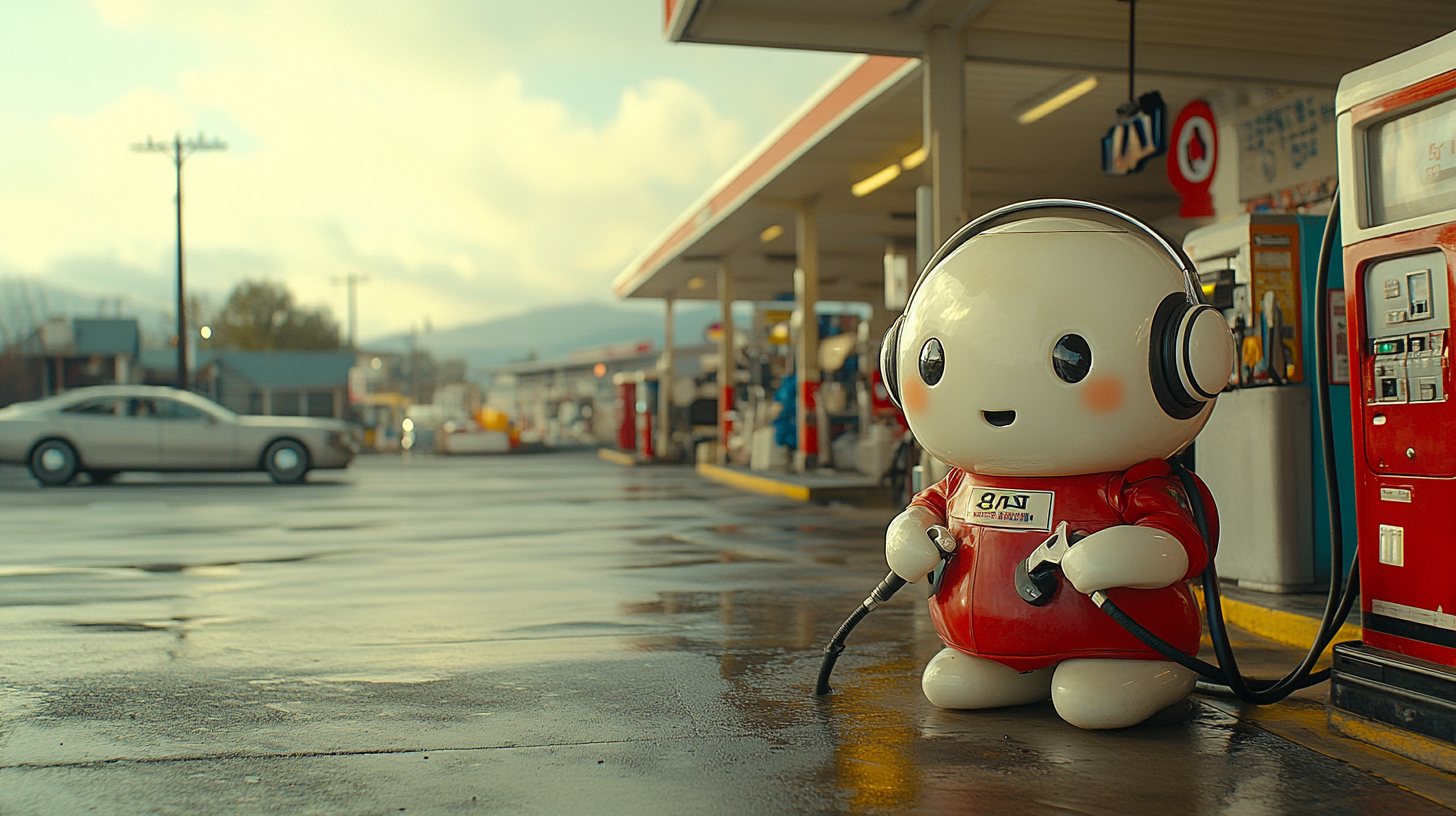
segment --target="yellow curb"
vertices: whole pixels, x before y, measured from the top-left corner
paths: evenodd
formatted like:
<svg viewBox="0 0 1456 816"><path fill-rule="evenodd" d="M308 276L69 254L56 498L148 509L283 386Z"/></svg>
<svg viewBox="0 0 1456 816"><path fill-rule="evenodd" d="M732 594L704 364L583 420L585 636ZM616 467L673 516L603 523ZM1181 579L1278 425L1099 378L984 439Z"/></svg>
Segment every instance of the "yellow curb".
<svg viewBox="0 0 1456 816"><path fill-rule="evenodd" d="M598 448L598 455L600 459L617 464L627 466L632 466L637 464L636 459L629 454L622 452L606 448Z"/></svg>
<svg viewBox="0 0 1456 816"><path fill-rule="evenodd" d="M715 465L700 463L696 465L696 472L705 477L734 487L764 494L783 497L799 501L810 501L810 491L809 487L783 482L767 477L753 475Z"/></svg>
<svg viewBox="0 0 1456 816"><path fill-rule="evenodd" d="M1319 627L1319 620L1296 613L1264 607L1256 604L1221 596L1221 605L1225 622L1250 633L1281 644L1307 649L1314 641ZM1361 627L1346 623L1341 628L1331 644L1343 641L1363 639ZM1192 587L1201 607L1204 601L1201 588ZM1331 647L1327 647L1323 656L1327 658Z"/></svg>
<svg viewBox="0 0 1456 816"><path fill-rule="evenodd" d="M1456 772L1456 749L1435 738L1405 730L1374 720L1340 710L1331 705L1327 709L1329 726L1332 730L1354 739L1449 773Z"/></svg>

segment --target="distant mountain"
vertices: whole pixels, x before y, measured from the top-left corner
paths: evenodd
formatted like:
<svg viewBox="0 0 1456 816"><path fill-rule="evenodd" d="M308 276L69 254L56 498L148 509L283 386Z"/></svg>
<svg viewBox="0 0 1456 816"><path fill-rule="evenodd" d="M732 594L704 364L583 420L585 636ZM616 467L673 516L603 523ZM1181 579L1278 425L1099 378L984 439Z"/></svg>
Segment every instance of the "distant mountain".
<svg viewBox="0 0 1456 816"><path fill-rule="evenodd" d="M532 358L547 361L565 359L571 351L629 341L650 340L660 349L664 338L664 322L661 310L602 303L582 303L547 308L476 324L422 333L415 338L418 346L438 359L466 358L470 371ZM677 305L674 317L676 346L702 344L704 327L718 319L717 307L710 303ZM410 335L400 334L362 343L365 349L398 352L409 350Z"/></svg>

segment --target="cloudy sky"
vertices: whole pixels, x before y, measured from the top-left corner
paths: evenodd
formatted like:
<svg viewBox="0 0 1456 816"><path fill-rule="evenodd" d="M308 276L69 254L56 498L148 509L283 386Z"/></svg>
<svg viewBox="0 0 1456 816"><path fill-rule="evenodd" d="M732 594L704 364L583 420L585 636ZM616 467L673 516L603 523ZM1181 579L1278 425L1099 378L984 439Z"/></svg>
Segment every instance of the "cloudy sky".
<svg viewBox="0 0 1456 816"><path fill-rule="evenodd" d="M130 152L134 141L200 132L226 140L228 152L199 154L184 166L188 285L219 303L238 280L264 278L285 281L303 302L330 306L342 322L345 294L332 280L351 271L371 278L360 290L361 337L370 338L429 322L437 328L479 321L548 304L610 299L609 281L684 208L846 63L845 56L669 44L661 37L661 0L206 0L0 0L0 278L26 278L93 297L126 296L133 310L173 298L173 172L165 156Z"/></svg>

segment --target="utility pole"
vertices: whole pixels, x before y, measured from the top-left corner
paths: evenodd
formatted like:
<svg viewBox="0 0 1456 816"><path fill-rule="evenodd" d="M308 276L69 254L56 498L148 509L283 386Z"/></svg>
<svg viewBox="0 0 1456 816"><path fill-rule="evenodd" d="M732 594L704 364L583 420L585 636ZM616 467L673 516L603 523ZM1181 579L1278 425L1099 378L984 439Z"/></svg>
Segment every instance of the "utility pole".
<svg viewBox="0 0 1456 816"><path fill-rule="evenodd" d="M369 282L369 277L354 273L350 273L346 276L333 278L333 284L345 283L347 287L348 305L348 347L350 351L357 351L357 284Z"/></svg>
<svg viewBox="0 0 1456 816"><path fill-rule="evenodd" d="M200 131L196 136L185 139L177 132L172 142L156 142L149 135L146 143L134 143L131 148L137 152L156 152L168 154L175 166L176 178L176 192L175 196L176 218L177 318L177 363L178 387L185 390L189 387L184 279L182 169L184 161L194 153L201 151L226 150L228 146L219 139L207 140Z"/></svg>

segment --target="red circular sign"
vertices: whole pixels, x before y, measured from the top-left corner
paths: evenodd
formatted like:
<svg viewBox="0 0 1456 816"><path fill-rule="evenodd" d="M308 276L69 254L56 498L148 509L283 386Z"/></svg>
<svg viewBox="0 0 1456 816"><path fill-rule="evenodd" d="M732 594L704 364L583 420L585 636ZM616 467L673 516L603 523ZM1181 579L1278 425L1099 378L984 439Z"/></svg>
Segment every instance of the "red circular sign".
<svg viewBox="0 0 1456 816"><path fill-rule="evenodd" d="M1210 190L1218 159L1217 129L1212 111L1204 100L1194 100L1181 110L1172 129L1173 134L1167 155L1167 169L1170 182L1183 199L1179 214L1182 218L1210 217L1215 214Z"/></svg>

